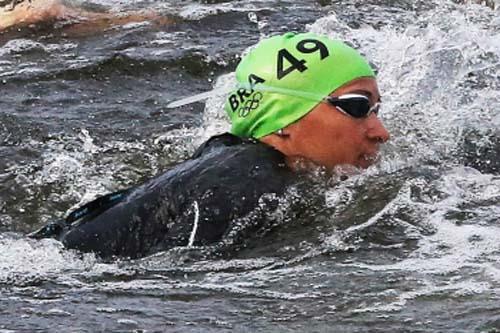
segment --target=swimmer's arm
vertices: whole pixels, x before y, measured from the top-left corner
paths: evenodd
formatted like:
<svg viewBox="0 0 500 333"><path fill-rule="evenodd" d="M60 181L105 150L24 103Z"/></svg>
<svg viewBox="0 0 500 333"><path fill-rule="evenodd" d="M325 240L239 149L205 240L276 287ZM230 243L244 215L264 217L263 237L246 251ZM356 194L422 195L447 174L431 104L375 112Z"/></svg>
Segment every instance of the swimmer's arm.
<svg viewBox="0 0 500 333"><path fill-rule="evenodd" d="M38 239L47 238L60 238L64 232L74 227L73 223L78 222L80 225L92 219L125 199L132 190L132 188L123 190L104 195L70 212L65 218L50 222L41 228L27 235L30 238Z"/></svg>
<svg viewBox="0 0 500 333"><path fill-rule="evenodd" d="M8 4L0 7L0 31L13 27L20 27L27 26L45 21L58 19L64 16L67 8L58 1L60 0L34 0L30 1L26 0L14 5Z"/></svg>
<svg viewBox="0 0 500 333"><path fill-rule="evenodd" d="M22 27L58 21L67 24L66 28L75 33L90 33L104 30L112 27L130 23L148 21L163 25L170 24L172 20L153 11L144 11L121 13L90 12L77 7L69 7L65 5L58 0L32 0L32 2L25 1L17 5L12 10L9 6L0 7L0 31L15 27Z"/></svg>
<svg viewBox="0 0 500 333"><path fill-rule="evenodd" d="M172 23L171 19L167 17L164 17L152 11L143 11L139 12L117 13L90 13L88 12L78 16L78 22L66 27L65 32L71 34L86 35L91 33L104 31L111 28L125 25L130 23L151 22L157 25L167 25Z"/></svg>

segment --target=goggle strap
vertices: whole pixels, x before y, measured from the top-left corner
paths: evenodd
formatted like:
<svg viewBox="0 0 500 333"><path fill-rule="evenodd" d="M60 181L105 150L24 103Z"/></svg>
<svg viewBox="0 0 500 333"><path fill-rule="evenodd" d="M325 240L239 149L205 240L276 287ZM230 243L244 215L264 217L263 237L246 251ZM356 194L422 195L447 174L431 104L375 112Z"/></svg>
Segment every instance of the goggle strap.
<svg viewBox="0 0 500 333"><path fill-rule="evenodd" d="M213 97L218 96L225 95L235 90L242 89L265 92L276 93L291 96L295 96L307 99L318 102L324 101L324 97L322 95L301 91L290 89L266 86L261 84L256 85L244 84L240 84L235 87L225 87L219 88L206 92L187 97L182 99L170 102L166 107L169 108L174 108L190 104L204 100Z"/></svg>
<svg viewBox="0 0 500 333"><path fill-rule="evenodd" d="M265 92L277 93L290 96L294 96L303 98L318 102L324 102L335 106L335 101L339 101L347 99L360 98L370 101L367 96L359 94L345 94L337 97L327 96L325 97L318 94L290 89L266 86L261 84L256 85L244 84L240 84L235 89L244 89ZM234 90L235 88L224 87L198 94L168 103L166 107L169 108L174 108L194 103L213 97L227 94Z"/></svg>

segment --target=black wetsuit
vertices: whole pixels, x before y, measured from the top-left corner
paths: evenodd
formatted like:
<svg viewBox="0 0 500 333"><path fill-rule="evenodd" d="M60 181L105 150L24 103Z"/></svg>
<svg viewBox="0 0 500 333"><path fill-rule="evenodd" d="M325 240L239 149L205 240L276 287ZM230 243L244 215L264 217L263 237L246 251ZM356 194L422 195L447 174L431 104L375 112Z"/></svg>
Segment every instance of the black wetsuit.
<svg viewBox="0 0 500 333"><path fill-rule="evenodd" d="M202 145L191 158L139 186L105 196L86 205L69 215L64 221L49 225L31 235L36 238L54 237L60 240L67 248L96 253L102 257L121 256L135 258L179 246L194 245L205 245L220 241L235 228L236 221L250 213L260 204L259 200L265 194L282 195L288 185L294 178L291 171L284 162L284 155L267 145L253 140L239 138L230 134L224 134L212 138Z"/></svg>

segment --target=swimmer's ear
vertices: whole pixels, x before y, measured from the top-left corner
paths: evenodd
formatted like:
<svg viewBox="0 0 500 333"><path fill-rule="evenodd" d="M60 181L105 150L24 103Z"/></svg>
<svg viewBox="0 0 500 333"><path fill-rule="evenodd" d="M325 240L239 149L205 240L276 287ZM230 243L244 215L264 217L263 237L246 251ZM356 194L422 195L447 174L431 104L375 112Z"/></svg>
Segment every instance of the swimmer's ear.
<svg viewBox="0 0 500 333"><path fill-rule="evenodd" d="M259 139L260 141L268 145L273 147L287 156L292 155L293 150L293 142L291 139L292 137L289 130L285 128L272 133Z"/></svg>
<svg viewBox="0 0 500 333"><path fill-rule="evenodd" d="M274 133L276 135L282 138L286 138L290 136L290 134L286 131L284 129L280 129Z"/></svg>
<svg viewBox="0 0 500 333"><path fill-rule="evenodd" d="M278 149L278 150L282 150L284 146L287 146L290 138L290 132L285 129L281 129L276 131L261 138L260 137L260 141L261 141Z"/></svg>

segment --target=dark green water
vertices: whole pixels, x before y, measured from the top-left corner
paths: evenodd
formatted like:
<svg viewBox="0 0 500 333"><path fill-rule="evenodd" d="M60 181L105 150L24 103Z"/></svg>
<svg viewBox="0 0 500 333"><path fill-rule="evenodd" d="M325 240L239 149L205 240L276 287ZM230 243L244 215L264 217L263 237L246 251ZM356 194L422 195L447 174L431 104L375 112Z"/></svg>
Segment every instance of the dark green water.
<svg viewBox="0 0 500 333"><path fill-rule="evenodd" d="M440 1L143 1L129 3L103 0L97 3L115 10L151 8L175 20L171 25L132 24L84 36L70 36L61 29L0 34L0 303L0 332L471 332L500 332L500 17L498 9ZM229 128L220 97L172 110L164 107L169 101L232 84L231 75L242 53L264 36L291 30L319 32L354 43L377 66L383 101L382 117L393 138L385 147L383 160L362 174L320 187L324 203L311 202L301 214L289 214L287 199L276 214L283 214L277 226L264 235L257 235L247 248L226 259L196 259L208 249L177 249L140 260L103 263L93 256L66 251L55 240L29 241L23 235L96 196L140 182L188 156L205 139Z"/></svg>

